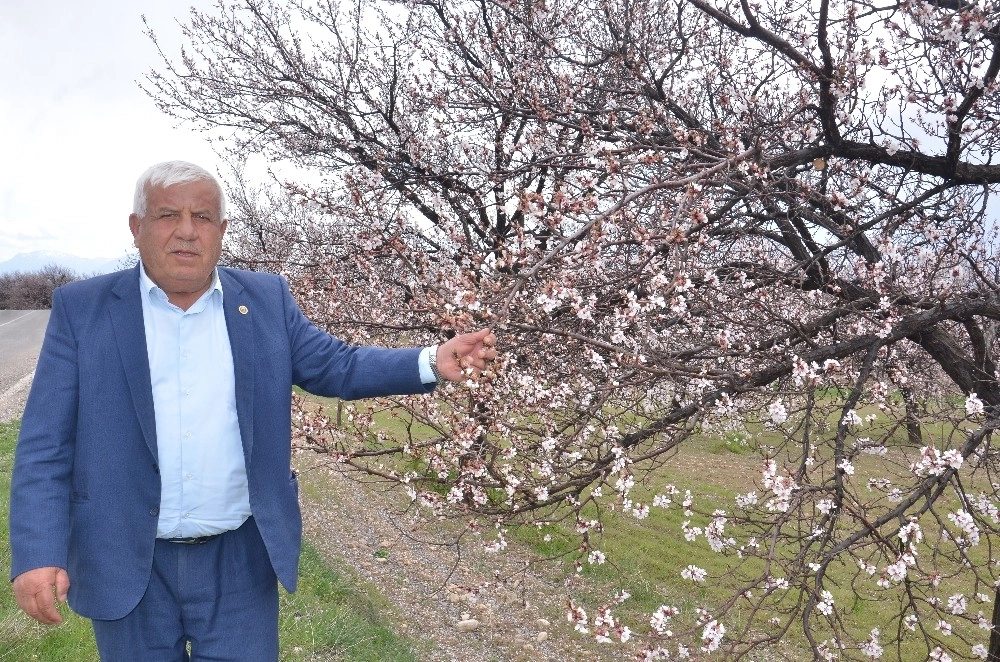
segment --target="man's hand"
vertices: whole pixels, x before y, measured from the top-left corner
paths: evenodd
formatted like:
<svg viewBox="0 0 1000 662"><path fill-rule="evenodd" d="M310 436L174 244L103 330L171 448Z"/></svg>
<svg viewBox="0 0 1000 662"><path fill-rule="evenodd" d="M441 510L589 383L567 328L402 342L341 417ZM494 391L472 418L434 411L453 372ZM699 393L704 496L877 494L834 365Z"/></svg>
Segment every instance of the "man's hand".
<svg viewBox="0 0 1000 662"><path fill-rule="evenodd" d="M497 355L495 348L496 338L490 329L486 328L473 333L457 335L438 347L437 356L437 368L443 378L453 381L460 381L469 377L464 369L471 368L473 377L480 375Z"/></svg>
<svg viewBox="0 0 1000 662"><path fill-rule="evenodd" d="M54 625L61 623L63 619L56 606L55 598L65 603L70 584L69 576L64 569L56 567L43 567L24 572L16 577L13 582L13 591L18 605L27 614L43 624Z"/></svg>

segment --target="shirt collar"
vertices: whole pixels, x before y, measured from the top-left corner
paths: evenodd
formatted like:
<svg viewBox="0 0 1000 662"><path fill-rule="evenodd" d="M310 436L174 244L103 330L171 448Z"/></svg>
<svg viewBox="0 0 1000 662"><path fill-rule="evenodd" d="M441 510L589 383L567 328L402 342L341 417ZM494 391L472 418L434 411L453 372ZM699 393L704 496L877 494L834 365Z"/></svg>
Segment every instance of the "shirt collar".
<svg viewBox="0 0 1000 662"><path fill-rule="evenodd" d="M143 264L140 258L139 265L140 289L143 296L148 298L157 290L160 294L160 298L164 301L168 300L165 292L157 285L151 279L146 272ZM218 274L217 266L212 273L212 283L207 291L197 300L200 301L210 296L217 291L219 295L220 302L223 298L223 290L221 280Z"/></svg>

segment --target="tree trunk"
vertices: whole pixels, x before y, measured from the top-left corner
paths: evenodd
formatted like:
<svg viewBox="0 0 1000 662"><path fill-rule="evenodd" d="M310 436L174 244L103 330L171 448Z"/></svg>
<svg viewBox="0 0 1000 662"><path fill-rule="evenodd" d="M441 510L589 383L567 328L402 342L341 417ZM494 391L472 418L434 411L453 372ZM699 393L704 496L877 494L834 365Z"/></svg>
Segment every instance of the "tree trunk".
<svg viewBox="0 0 1000 662"><path fill-rule="evenodd" d="M992 628L990 636L989 649L987 658L988 662L1000 662L1000 589L998 589L994 600L994 606L992 618Z"/></svg>
<svg viewBox="0 0 1000 662"><path fill-rule="evenodd" d="M909 388L902 388L901 392L905 408L905 417L904 421L908 436L908 440L911 445L918 446L923 446L918 404L912 392Z"/></svg>

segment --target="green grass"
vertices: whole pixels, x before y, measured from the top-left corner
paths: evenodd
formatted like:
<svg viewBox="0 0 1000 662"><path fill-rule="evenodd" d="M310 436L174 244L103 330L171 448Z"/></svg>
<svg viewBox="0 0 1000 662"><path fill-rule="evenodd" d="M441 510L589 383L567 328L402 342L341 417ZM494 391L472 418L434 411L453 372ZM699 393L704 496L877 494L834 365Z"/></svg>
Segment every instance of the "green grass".
<svg viewBox="0 0 1000 662"><path fill-rule="evenodd" d="M512 533L512 537L544 557L569 552L564 568L565 576L577 574L585 580L576 584L575 599L591 613L618 591L628 591L630 599L614 609L615 615L639 634L645 631L649 614L663 604L675 605L688 615L695 607L719 604L732 595L742 581L763 571L763 563L755 559L737 561L732 555L712 552L703 536L690 543L681 534L684 519L703 528L709 519L697 514L686 517L680 504L685 490L691 490L698 511L733 510L734 496L758 488L753 482L760 480L762 465L756 452L730 436L722 438L695 437L685 442L684 450L634 488L631 495L636 502L648 504L669 483L681 490L668 509L651 508L649 517L641 521L620 512L603 511L604 531L591 538L592 547L607 554L608 564L589 565L582 554L574 551L580 542L567 525L525 528ZM872 627L880 626L884 635L897 609L896 597L900 587L880 592L871 581L859 595L850 583L858 568L847 558L828 568L826 588L834 594L836 608L857 639L864 639ZM955 575L944 579L936 594L943 599L954 593L973 594L972 574L955 567ZM807 641L795 625L781 641L782 654L792 659L810 659ZM973 643L987 644L989 634L958 618L951 620L956 632L950 639L961 650L969 651L958 642L960 636ZM864 457L855 462L857 485L879 473L881 458ZM926 650L915 635L901 647L902 659L923 659ZM680 571L691 563L706 570L710 579L701 585L682 578ZM725 618L730 635L738 631L745 614L736 608ZM981 568L988 564L986 544L968 551ZM970 600L970 612L982 609L988 618L993 604L979 605ZM926 535L937 529L929 515L921 521ZM925 540L919 557L929 559L933 542ZM674 619L675 632L692 623L681 616ZM789 591L783 599L786 607L794 598L795 592ZM571 562L578 559L584 562L580 573ZM947 512L947 496L939 508ZM758 620L758 630L770 614ZM780 552L789 555L798 550L784 549ZM584 512L585 519L595 517L593 512ZM888 658L895 659L895 651L887 651Z"/></svg>
<svg viewBox="0 0 1000 662"><path fill-rule="evenodd" d="M299 589L294 595L281 591L280 614L281 660L290 662L343 660L404 662L417 659L411 643L393 633L387 613L392 610L375 592L346 579L338 570L324 563L311 545L306 540L301 558ZM90 621L72 613L65 605L60 606L65 622L56 628L35 623L17 609L9 583L0 593L0 662L89 662L98 660ZM6 578L10 569L10 549L8 535L8 517L10 478L19 423L0 424L0 569Z"/></svg>
<svg viewBox="0 0 1000 662"><path fill-rule="evenodd" d="M739 560L732 553L712 553L703 536L690 543L683 536L681 523L688 518L693 526L704 527L710 519L703 515L684 516L680 503L685 489L692 490L697 510L704 514L716 508L732 512L735 495L761 489L762 450L772 453L785 442L756 422L741 430L694 436L684 442L680 453L652 472L631 494L634 501L647 504L669 483L681 490L668 510L654 508L643 522L619 513L603 511L605 533L591 536L591 547L606 553L609 563L592 566L578 550L581 541L571 523L513 528L507 534L543 559L565 555L566 562L559 568L573 598L591 614L621 589L632 597L614 610L616 616L639 634L647 630L648 614L663 604L675 605L690 615L696 606L710 607L749 587L761 595L760 587L749 583L763 573L764 565L759 559ZM900 585L880 590L868 576L856 583L859 572L853 560L844 554L827 568L824 588L833 592L837 616L855 639L864 640L873 627L881 627L883 643L896 631ZM854 459L856 474L850 479L862 499L870 498L863 487L869 477L880 476L894 461L905 483L907 462L900 453L904 446L913 449L905 427L875 423L850 432L848 443L867 435L889 447L888 457L860 456ZM823 471L831 471L832 439L836 435L843 394L832 391L817 394L812 433L818 451L828 462ZM923 443L943 448L953 446L963 435L946 403L939 403L922 414ZM988 619L992 604L976 604L970 597L983 586L974 587L974 573L936 557L945 576L933 595L940 601L957 592L969 596L969 612L984 611ZM973 643L987 643L988 635L960 618L949 619L956 634L942 640L955 646L952 657L962 660ZM755 632L772 631L766 620L789 609L800 593L794 590L776 592L767 602L768 613L755 618ZM781 641L779 654L792 659L810 659L808 644L796 621ZM384 410L373 417L380 433L399 440L414 432ZM927 653L918 636L905 634L901 648L886 649L887 656L921 660ZM939 541L929 537L940 528L929 514L920 520L926 536L918 556L925 570ZM747 618L748 609L740 602L724 617L730 636L737 634ZM706 570L710 579L701 585L682 578L680 571L690 563ZM988 566L988 544L967 551L977 568ZM947 494L936 505L940 513L955 511L959 503ZM786 544L778 548L778 558L790 559L799 549ZM379 458L388 468L406 469L403 459ZM884 423L884 413L873 407L861 407L858 415L876 414ZM828 637L818 619L812 621L819 641ZM677 616L674 631L694 623ZM881 533L894 541L896 530L889 524ZM779 464L790 461L786 451L778 456ZM972 482L965 484L971 493L979 491ZM596 512L584 511L584 518L596 518ZM922 624L933 631L936 619ZM583 561L579 573L573 562ZM890 401L901 407L898 396Z"/></svg>
<svg viewBox="0 0 1000 662"><path fill-rule="evenodd" d="M281 660L295 661L312 660L341 660L403 662L417 659L412 647L393 632L384 614L391 608L375 592L367 592L325 563L311 545L305 544L300 562L300 582L296 594L282 593L280 631L282 647Z"/></svg>

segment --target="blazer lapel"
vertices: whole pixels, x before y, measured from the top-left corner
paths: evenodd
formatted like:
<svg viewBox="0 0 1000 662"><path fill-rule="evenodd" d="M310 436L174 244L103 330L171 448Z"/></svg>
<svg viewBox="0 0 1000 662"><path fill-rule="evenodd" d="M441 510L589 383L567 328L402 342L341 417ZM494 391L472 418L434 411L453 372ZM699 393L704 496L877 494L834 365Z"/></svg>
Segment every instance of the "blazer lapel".
<svg viewBox="0 0 1000 662"><path fill-rule="evenodd" d="M109 306L115 338L128 384L133 404L147 445L154 458L158 458L157 447L155 417L146 341L139 287L138 265L133 269L124 271L119 281L112 290L118 298L110 300Z"/></svg>
<svg viewBox="0 0 1000 662"><path fill-rule="evenodd" d="M253 316L262 312L253 310L242 284L227 271L220 267L219 276L222 284L225 319L233 357L237 413L246 462L249 467L253 446L254 378L254 347Z"/></svg>

